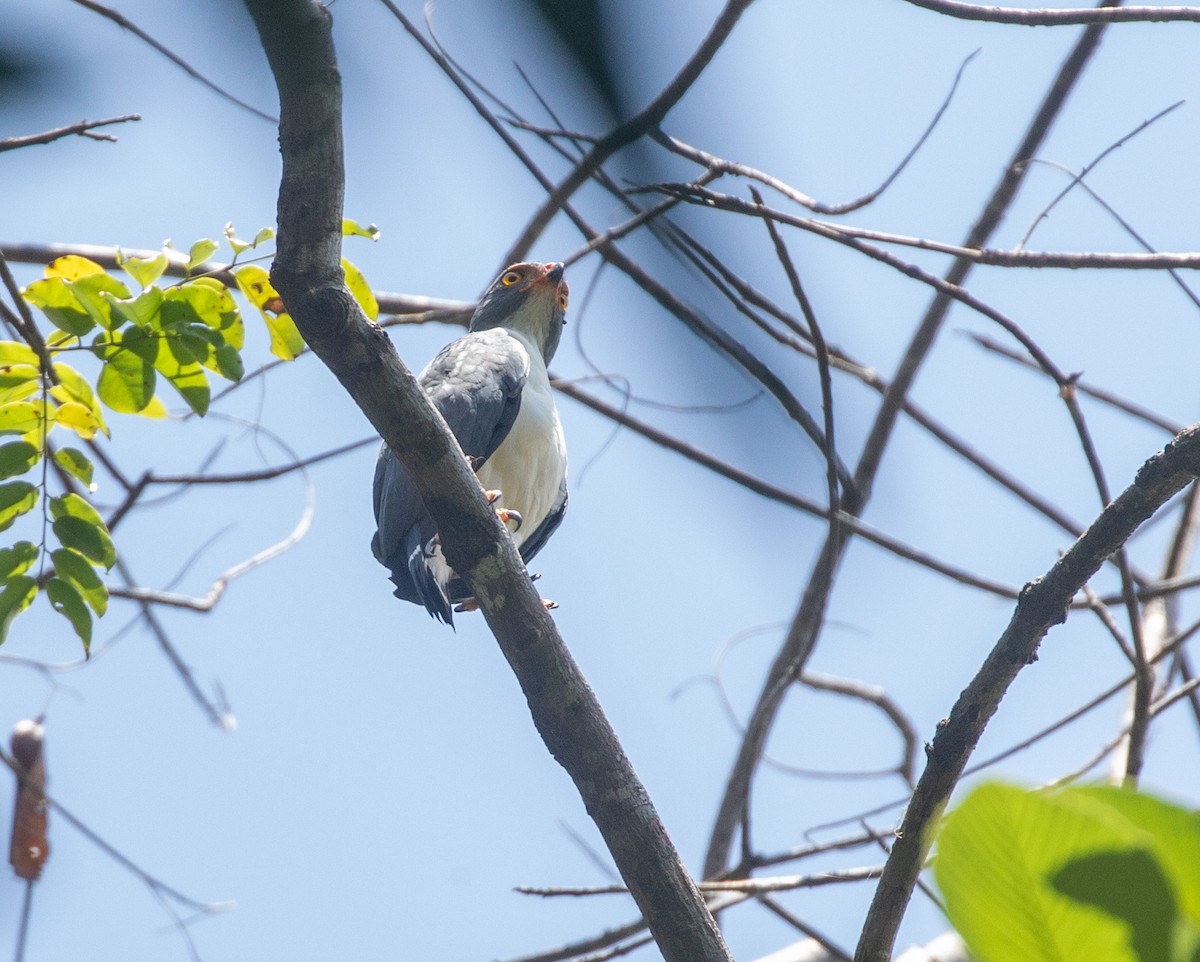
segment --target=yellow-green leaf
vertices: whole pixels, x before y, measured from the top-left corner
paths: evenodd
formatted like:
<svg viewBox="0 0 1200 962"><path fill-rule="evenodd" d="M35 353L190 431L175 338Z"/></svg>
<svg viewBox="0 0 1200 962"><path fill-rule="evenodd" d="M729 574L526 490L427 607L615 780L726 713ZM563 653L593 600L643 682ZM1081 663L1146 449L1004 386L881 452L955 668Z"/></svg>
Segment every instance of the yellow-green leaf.
<svg viewBox="0 0 1200 962"><path fill-rule="evenodd" d="M23 291L24 298L44 313L51 323L65 333L77 336L87 333L97 322L77 297L71 285L61 277L53 276L30 283Z"/></svg>
<svg viewBox="0 0 1200 962"><path fill-rule="evenodd" d="M108 437L110 433L105 421L99 401L89 382L72 367L60 362L54 364L54 371L59 381L49 392L52 397L62 402L75 401L87 409L95 423L95 430L99 430Z"/></svg>
<svg viewBox="0 0 1200 962"><path fill-rule="evenodd" d="M0 363L0 403L17 400L23 400L41 389L41 371L37 366L23 363Z"/></svg>
<svg viewBox="0 0 1200 962"><path fill-rule="evenodd" d="M347 259L343 258L341 262L345 276L346 285L368 318L373 321L378 317L379 311L378 301L364 277L357 267Z"/></svg>
<svg viewBox="0 0 1200 962"><path fill-rule="evenodd" d="M25 434L40 428L42 407L39 403L23 400L8 402L0 405L0 435L7 434Z"/></svg>
<svg viewBox="0 0 1200 962"><path fill-rule="evenodd" d="M75 401L66 401L59 405L55 414L55 422L74 432L85 441L93 438L101 426L97 421L91 409Z"/></svg>
<svg viewBox="0 0 1200 962"><path fill-rule="evenodd" d="M164 299L164 293L159 287L150 287L133 298L119 298L108 292L102 292L102 295L122 321L145 329L156 330L161 326L160 314ZM120 327L115 324L111 327Z"/></svg>
<svg viewBox="0 0 1200 962"><path fill-rule="evenodd" d="M61 447L54 452L53 457L56 464L65 471L87 486L91 486L93 480L94 468L92 461L82 452L72 447Z"/></svg>
<svg viewBox="0 0 1200 962"><path fill-rule="evenodd" d="M285 360L294 360L303 350L305 345L290 316L284 312L283 302L270 283L268 272L256 265L247 265L233 271L240 289L261 314L267 326L270 337L272 353Z"/></svg>
<svg viewBox="0 0 1200 962"><path fill-rule="evenodd" d="M342 230L343 236L360 236L365 237L374 241L378 240L380 236L379 228L373 224L363 227L357 221L350 219L343 219L342 226Z"/></svg>
<svg viewBox="0 0 1200 962"><path fill-rule="evenodd" d="M124 256L122 252L118 251L117 259L119 264L143 289L148 287L152 284L165 272L168 262L165 252L146 258Z"/></svg>
<svg viewBox="0 0 1200 962"><path fill-rule="evenodd" d="M70 283L70 287L75 296L94 322L104 328L110 330L121 325L123 317L118 313L114 315L113 301L127 301L132 297L131 293L125 285L106 273L87 275Z"/></svg>
<svg viewBox="0 0 1200 962"><path fill-rule="evenodd" d="M36 353L24 343L13 341L0 341L0 365L30 365L38 368L40 361Z"/></svg>
<svg viewBox="0 0 1200 962"><path fill-rule="evenodd" d="M202 239L195 242L190 248L187 266L188 271L193 270L211 257L219 248L219 243L210 239Z"/></svg>
<svg viewBox="0 0 1200 962"><path fill-rule="evenodd" d="M51 261L46 267L44 272L47 277L60 277L68 281L74 281L84 277L104 273L104 268L94 261L82 256L72 254L62 256Z"/></svg>

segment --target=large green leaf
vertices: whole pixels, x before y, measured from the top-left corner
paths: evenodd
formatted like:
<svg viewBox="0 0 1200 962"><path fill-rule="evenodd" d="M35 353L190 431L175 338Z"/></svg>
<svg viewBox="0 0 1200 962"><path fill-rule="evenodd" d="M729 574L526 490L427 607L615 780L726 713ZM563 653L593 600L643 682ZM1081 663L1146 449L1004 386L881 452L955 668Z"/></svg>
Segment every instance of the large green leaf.
<svg viewBox="0 0 1200 962"><path fill-rule="evenodd" d="M83 644L85 651L89 651L92 637L93 622L92 615L79 593L73 585L58 577L52 577L46 583L45 590L52 607L68 620Z"/></svg>
<svg viewBox="0 0 1200 962"><path fill-rule="evenodd" d="M6 640L10 628L17 615L29 607L38 593L37 581L31 577L19 576L8 581L0 593L0 645Z"/></svg>
<svg viewBox="0 0 1200 962"><path fill-rule="evenodd" d="M41 424L42 412L42 407L40 403L25 400L8 402L0 405L0 435L9 434L26 434L38 428Z"/></svg>
<svg viewBox="0 0 1200 962"><path fill-rule="evenodd" d="M1138 962L1130 944L1128 924L1101 910L1068 897L1052 885L1049 877L1075 858L1134 845L1137 832L1120 819L1082 811L1078 804L1064 804L1055 796L1000 784L985 784L974 791L946 820L938 837L935 873L951 922L967 943L973 955L984 962Z"/></svg>

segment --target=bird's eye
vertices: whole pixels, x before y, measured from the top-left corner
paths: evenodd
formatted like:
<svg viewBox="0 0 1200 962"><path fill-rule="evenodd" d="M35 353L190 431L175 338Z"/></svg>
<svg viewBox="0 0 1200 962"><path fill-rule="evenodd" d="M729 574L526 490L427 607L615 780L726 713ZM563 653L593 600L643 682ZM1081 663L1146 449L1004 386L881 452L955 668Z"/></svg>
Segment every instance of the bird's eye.
<svg viewBox="0 0 1200 962"><path fill-rule="evenodd" d="M516 271L507 271L501 278L501 283L505 286L511 286L517 283L521 280L521 274Z"/></svg>
<svg viewBox="0 0 1200 962"><path fill-rule="evenodd" d="M567 310L568 304L568 295L565 293L560 293L558 299L560 309L564 312Z"/></svg>

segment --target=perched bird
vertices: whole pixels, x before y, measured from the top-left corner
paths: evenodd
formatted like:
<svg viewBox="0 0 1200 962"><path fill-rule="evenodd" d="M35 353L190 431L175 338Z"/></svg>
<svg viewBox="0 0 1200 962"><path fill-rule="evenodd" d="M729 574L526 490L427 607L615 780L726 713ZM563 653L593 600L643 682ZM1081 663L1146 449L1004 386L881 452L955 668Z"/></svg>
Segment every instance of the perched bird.
<svg viewBox="0 0 1200 962"><path fill-rule="evenodd" d="M511 537L526 563L537 553L561 522L567 505L567 452L546 369L559 343L569 296L562 263L518 263L506 269L486 291L471 320L468 333L442 350L417 378L453 432L503 521L516 525ZM375 557L390 570L396 597L424 606L435 619L453 625L453 605L471 605L470 591L444 560L434 523L405 469L384 443L375 469L373 499L377 530L371 544Z"/></svg>

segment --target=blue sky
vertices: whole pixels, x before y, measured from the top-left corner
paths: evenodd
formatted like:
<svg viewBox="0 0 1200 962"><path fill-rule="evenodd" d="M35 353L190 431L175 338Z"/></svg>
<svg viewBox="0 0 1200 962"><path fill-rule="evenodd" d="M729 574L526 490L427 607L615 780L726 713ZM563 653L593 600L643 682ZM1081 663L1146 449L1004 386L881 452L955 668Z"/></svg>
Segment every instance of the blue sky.
<svg viewBox="0 0 1200 962"><path fill-rule="evenodd" d="M513 893L514 885L588 885L610 881L572 837L603 848L569 781L537 740L519 692L480 617L463 617L455 634L396 599L369 551L373 445L311 470L312 530L293 550L232 584L210 615L165 610L162 624L206 691L223 690L238 721L232 734L207 722L148 633L119 605L101 624L93 663L53 677L0 661L1 726L44 711L53 796L140 867L196 900L237 906L190 929L202 959L507 959L594 933L634 917L625 897L545 901ZM571 506L563 527L534 563L558 621L690 867L697 868L738 737L711 684L715 658L734 710L748 712L821 540L821 524L712 476L565 399L559 401L572 458ZM964 235L1078 30L1005 27L942 19L900 2L802 3L760 0L664 129L708 151L762 168L821 200L842 201L876 187L924 129L965 57L978 50L943 121L903 177L853 224L955 242ZM0 0L11 43L53 51L53 71L0 107L0 136L26 135L80 119L139 112L114 145L75 139L0 155L0 240L182 247L233 222L245 236L273 222L279 164L274 128L218 98L131 37L66 0L36 5ZM381 241L351 240L346 251L378 289L473 299L542 198L538 187L379 4L341 0L333 8L346 92L347 215L380 225ZM1132 25L1111 30L1042 155L1075 170L1172 102L1189 102L1111 155L1088 182L1162 250L1196 249L1194 38L1186 27ZM1012 606L856 543L849 552L813 668L886 686L926 740L1007 622ZM1019 321L1061 366L1186 424L1196 416L1197 309L1161 274L991 271L974 274L970 289ZM1047 382L979 350L963 333L1000 334L984 320L957 307L914 391L917 402L1085 524L1100 507L1063 409ZM1045 571L1070 541L905 423L897 431L866 519L880 530L1015 587ZM241 471L288 459L271 435L307 456L371 434L360 413L312 357L238 389L204 422L150 424L114 415L112 454L129 471L189 472L215 451L214 470ZM555 372L580 379L598 370L628 379L633 395L678 408L739 405L757 390L614 272L589 257L571 269L572 309ZM305 510L305 483L295 476L267 485L191 489L132 517L117 540L139 583L202 595L220 572L289 534ZM35 896L28 959L187 959L187 949L140 880L56 818L51 860ZM605 122L557 43L516 4L442 0L431 15L441 41L504 99L541 119L517 62L572 129L600 132ZM888 375L930 293L845 250L794 233L787 236L828 339ZM1023 738L1122 676L1122 658L1094 621L1080 615L1050 634L1037 664L1021 675L980 749L981 758ZM721 414L631 404L632 412L787 488L820 499L822 461L765 397ZM120 11L214 80L269 111L275 94L247 17L237 3L182 5L126 0ZM808 769L884 768L897 756L897 738L869 708L806 692L790 698L768 747L773 758ZM755 788L755 844L767 852L802 844L808 828L902 796L899 780L812 781L766 766ZM632 96L642 104L688 56L720 8L706 2L619 5L619 47ZM692 209L678 217L761 289L787 304L788 290L761 225ZM814 370L742 328L731 310L643 237L626 248L766 357L813 410L820 403ZM1066 733L1008 761L997 774L1036 783L1080 765L1120 724L1115 702ZM1037 228L1030 250L1134 250L1113 220L1077 192ZM1146 784L1193 804L1198 794L1195 734L1183 716L1167 719L1152 740ZM1090 402L1085 408L1115 491L1167 437ZM852 948L870 887L822 888L785 899L795 913ZM78 657L77 643L59 620L29 613L1 652L60 664ZM725 919L736 958L751 960L799 937L768 913L746 908ZM1066 179L1039 166L1006 220L996 246L1014 246ZM848 379L836 382L839 441L854 460L877 398ZM394 331L400 354L416 369L456 332L435 325ZM561 217L533 249L535 259L563 259L581 241ZM945 926L928 902L916 901L900 942L928 940ZM15 925L21 886L0 871L0 953ZM588 187L579 202L597 226L624 219L610 198ZM1147 534L1137 563L1155 571L1168 525ZM822 869L876 863L880 855L868 848L823 860ZM693 176L688 164L656 156L655 179ZM267 360L265 335L252 332L248 367ZM564 169L535 144L531 150L558 176ZM912 257L934 271L943 257Z"/></svg>

